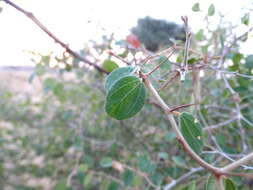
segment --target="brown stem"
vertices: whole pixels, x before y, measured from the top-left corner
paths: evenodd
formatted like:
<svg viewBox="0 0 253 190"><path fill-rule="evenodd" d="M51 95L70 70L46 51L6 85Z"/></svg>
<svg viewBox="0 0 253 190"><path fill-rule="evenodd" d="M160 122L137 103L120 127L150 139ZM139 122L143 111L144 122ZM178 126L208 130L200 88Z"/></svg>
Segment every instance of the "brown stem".
<svg viewBox="0 0 253 190"><path fill-rule="evenodd" d="M108 54L114 57L127 64L127 65L131 65L132 64L121 57L117 55L111 51L108 51Z"/></svg>
<svg viewBox="0 0 253 190"><path fill-rule="evenodd" d="M169 84L177 78L180 74L179 70L178 72L177 70L176 73L172 78L167 79L163 85L162 85L158 91L164 90Z"/></svg>
<svg viewBox="0 0 253 190"><path fill-rule="evenodd" d="M73 50L66 44L59 39L43 25L33 14L33 13L27 11L22 8L11 1L9 0L3 0L3 1L19 11L25 15L30 19L41 29L50 37L57 43L61 45L66 51L76 58L85 63L93 67L99 71L100 72L108 74L108 72L95 63L92 62L83 57L79 54Z"/></svg>
<svg viewBox="0 0 253 190"><path fill-rule="evenodd" d="M169 55L166 57L167 58L162 61L154 68L148 73L145 75L148 76L152 74L152 73L159 69L161 65L165 63L173 54L175 51L175 49L173 48Z"/></svg>
<svg viewBox="0 0 253 190"><path fill-rule="evenodd" d="M221 172L228 172L233 170L239 167L243 164L244 164L253 160L253 152L251 152L251 153L236 161L222 168L221 167Z"/></svg>

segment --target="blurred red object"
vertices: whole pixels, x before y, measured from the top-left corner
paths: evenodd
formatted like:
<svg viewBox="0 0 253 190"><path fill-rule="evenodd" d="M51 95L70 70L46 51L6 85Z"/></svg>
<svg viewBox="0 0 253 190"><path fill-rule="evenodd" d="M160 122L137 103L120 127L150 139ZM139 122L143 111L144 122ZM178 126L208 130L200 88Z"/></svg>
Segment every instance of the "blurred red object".
<svg viewBox="0 0 253 190"><path fill-rule="evenodd" d="M132 34L131 34L127 36L126 41L130 44L135 48L136 48L140 47L140 43L138 37L136 35Z"/></svg>

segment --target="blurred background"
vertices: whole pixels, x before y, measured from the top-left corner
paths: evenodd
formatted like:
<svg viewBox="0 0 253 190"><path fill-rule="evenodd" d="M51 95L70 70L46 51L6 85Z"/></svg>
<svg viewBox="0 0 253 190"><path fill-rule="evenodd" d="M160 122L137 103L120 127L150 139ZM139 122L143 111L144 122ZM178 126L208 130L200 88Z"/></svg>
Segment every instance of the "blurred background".
<svg viewBox="0 0 253 190"><path fill-rule="evenodd" d="M204 18L209 5L214 2L216 8L225 17L224 19L235 25L241 21L241 15L245 14L252 5L251 0L235 1L226 0L222 1L213 1L207 0L201 1L201 6L202 12L195 13L190 9L196 1L192 0L165 1L161 0L147 2L139 1L131 1L122 2L110 0L105 2L97 0L89 1L76 0L72 3L64 0L56 0L52 1L48 0L41 1L25 0L22 1L16 0L19 5L34 13L37 18L57 36L76 50L80 49L90 40L102 41L101 36L114 33L116 39L124 39L129 33L131 28L137 25L137 19L150 16L156 19L163 19L182 25L181 16L188 14L192 31L196 32L201 28L205 27ZM7 6L1 1L1 5L4 9L1 14L0 23L1 21L0 51L2 52L0 56L1 65L31 65L31 63L29 51L35 51L47 54L59 48L51 39L28 19L11 7ZM210 19L214 28L219 21L218 17ZM239 27L238 33L247 29L244 27ZM250 51L246 47L243 51ZM248 44L252 43L251 40Z"/></svg>
<svg viewBox="0 0 253 190"><path fill-rule="evenodd" d="M175 134L168 126L168 122L160 110L152 105L152 99L148 97L148 103L138 116L125 121L117 121L108 117L104 110L105 95L104 82L106 76L71 55L24 15L9 5L0 1L0 144L0 190L72 190L165 189L166 185L198 166L187 157L175 140ZM224 60L222 67L217 60L210 60L210 64L229 71L228 81L239 97L239 102L243 109L241 113L245 119L239 124L233 120L224 124L227 130L218 129L217 133L212 134L216 144L207 138L208 150L214 150L232 159L237 159L243 153L252 150L252 104L252 79L237 77L231 73L236 72L251 76L253 71L252 34L252 16L253 4L252 0L235 1L223 0L189 0L123 1L111 0L103 1L95 0L91 1L77 0L72 1L62 0L12 0L19 6L32 13L54 34L71 48L87 59L99 65L108 72L125 65L124 61L135 62L169 47L173 44L184 45L185 37L181 16L188 15L189 25L193 34L191 47L202 55L223 56ZM208 71L203 70L201 72L202 97L199 111L196 115L203 126L211 126L231 119L236 108L234 96L229 93L224 82L214 70ZM176 83L160 93L168 103L175 106L193 102L194 78L188 77L184 84ZM174 189L187 189L191 180L195 180L197 189L203 189L205 180L208 176L200 170L187 181L179 184ZM167 60L166 65L152 79L156 87L161 87L171 74L166 72L174 69L173 64ZM239 178L234 178L241 189L246 190L252 189L252 181ZM217 155L208 152L202 155L209 163L216 163ZM179 51L171 58L172 62L182 62L183 51ZM128 36L135 36L140 46L130 41ZM199 57L191 54L190 58L192 62L198 61ZM250 165L245 168L247 173L253 170ZM152 61L155 65L164 57ZM120 58L110 55L109 50ZM147 72L153 65L145 67ZM194 112L191 107L185 111Z"/></svg>

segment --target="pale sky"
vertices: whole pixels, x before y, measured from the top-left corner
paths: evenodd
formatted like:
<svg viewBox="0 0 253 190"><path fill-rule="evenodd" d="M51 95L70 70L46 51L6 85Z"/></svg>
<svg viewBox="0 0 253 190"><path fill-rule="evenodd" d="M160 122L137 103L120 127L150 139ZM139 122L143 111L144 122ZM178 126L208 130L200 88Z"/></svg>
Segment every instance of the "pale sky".
<svg viewBox="0 0 253 190"><path fill-rule="evenodd" d="M124 38L129 33L129 29L137 24L137 19L147 16L181 23L180 17L187 14L189 18L189 23L193 31L197 31L204 26L203 16L206 14L208 6L213 2L217 10L226 15L226 20L236 23L240 22L240 18L246 11L243 7L252 7L252 0L184 0L153 0L155 1L131 0L124 1L118 0L93 0L91 1L85 0L12 0L25 9L33 12L38 19L51 31L63 41L76 50L80 49L84 43L91 39L97 40L103 34L108 34L115 33L116 39ZM53 50L56 50L58 46L43 32L37 26L21 13L0 1L0 7L4 7L0 17L0 65L31 65L30 56L27 52L31 50L43 53L47 53ZM202 12L198 13L192 12L191 7L195 2L199 2ZM246 53L250 53L248 48L244 48ZM211 21L215 22L218 19L214 17ZM241 28L242 31L247 28Z"/></svg>

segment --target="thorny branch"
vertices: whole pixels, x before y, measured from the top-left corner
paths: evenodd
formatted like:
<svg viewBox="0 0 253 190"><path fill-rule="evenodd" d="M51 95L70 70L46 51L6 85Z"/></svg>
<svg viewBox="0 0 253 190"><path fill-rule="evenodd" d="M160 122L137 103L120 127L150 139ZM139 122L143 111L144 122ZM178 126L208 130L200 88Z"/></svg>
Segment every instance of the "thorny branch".
<svg viewBox="0 0 253 190"><path fill-rule="evenodd" d="M153 69L148 73L145 75L148 76L152 74L152 73L159 69L161 65L165 63L173 54L175 51L175 49L173 48L170 53L167 57L165 57L167 58L162 61L160 62L162 63L160 63Z"/></svg>
<svg viewBox="0 0 253 190"><path fill-rule="evenodd" d="M193 160L194 160L201 166L210 172L215 176L219 178L224 175L229 175L228 171L229 172L234 169L240 167L241 165L250 161L253 159L253 152L248 155L222 168L218 168L213 166L205 161L194 152L188 144L182 135L173 116L167 111L170 110L170 109L157 92L153 86L147 78L145 78L145 75L141 75L141 77L144 77L144 82L146 86L150 91L151 93L156 99L161 108L162 108L167 115L169 121L174 131L176 132L179 143L183 146L184 149Z"/></svg>
<svg viewBox="0 0 253 190"><path fill-rule="evenodd" d="M41 29L50 37L57 43L61 45L66 51L79 60L90 66L94 67L96 69L100 72L108 74L108 72L95 63L94 63L83 57L79 54L70 48L67 44L63 42L58 38L41 23L33 14L33 13L27 11L22 8L11 1L9 0L1 0L3 1L11 6L25 15L30 19Z"/></svg>
<svg viewBox="0 0 253 190"><path fill-rule="evenodd" d="M222 168L218 168L206 162L193 151L186 141L182 135L172 114L167 111L170 110L169 106L165 103L156 90L152 85L145 75L140 74L140 76L143 80L146 86L150 91L157 101L160 106L164 111L167 115L167 117L174 131L176 132L178 141L184 149L187 154L201 166L207 170L214 175L217 179L217 186L220 190L224 189L222 182L221 177L225 175L233 175L229 172L239 167L253 159L253 152L247 155L236 161L233 160L233 162ZM210 130L215 129L228 124L234 121L239 121L242 117L240 110L240 106L238 102L240 97L237 101L235 101L236 107L236 116L229 120L219 124L207 128L204 130ZM184 61L181 65L180 74L182 80L182 68L188 68L187 66L189 46L189 41L190 35L186 35L187 40L186 40L184 56ZM221 76L223 79L227 88L235 98L239 95L233 90L233 89L228 82L226 77L223 72ZM225 55L228 51L228 49L224 48L227 49L223 51L223 55L220 57L218 69L221 70L225 59L224 60ZM183 17L183 22L184 20L186 30L186 34L188 34L188 22L187 17ZM167 186L174 185L175 182L173 182ZM244 142L245 151L247 148L245 142ZM245 137L242 135L243 142Z"/></svg>

